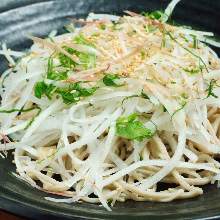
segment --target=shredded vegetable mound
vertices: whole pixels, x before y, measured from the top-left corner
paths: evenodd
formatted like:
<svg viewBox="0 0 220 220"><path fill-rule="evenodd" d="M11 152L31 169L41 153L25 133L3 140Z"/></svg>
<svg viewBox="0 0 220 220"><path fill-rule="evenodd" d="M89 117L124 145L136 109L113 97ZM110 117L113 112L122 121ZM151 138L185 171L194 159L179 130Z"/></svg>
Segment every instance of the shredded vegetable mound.
<svg viewBox="0 0 220 220"><path fill-rule="evenodd" d="M17 174L15 175L40 190L61 196L60 198L46 197L49 201L70 203L80 201L100 203L109 211L116 201L124 202L129 199L137 201L158 201L163 202L194 197L203 194L201 186L220 180L220 164L217 159L220 152L220 60L216 54L208 45L220 46L212 37L212 33L193 30L188 27L170 25L168 21L175 6L180 1L172 1L164 12L158 11L139 14L128 11L122 17L90 13L86 20L73 19L72 24L67 26L69 33L57 36L52 32L48 38L30 37L35 42L27 53L11 51L3 43L1 53L9 60L9 69L2 74L0 93L1 97L0 116L1 156L6 157L8 149L13 151Z"/></svg>

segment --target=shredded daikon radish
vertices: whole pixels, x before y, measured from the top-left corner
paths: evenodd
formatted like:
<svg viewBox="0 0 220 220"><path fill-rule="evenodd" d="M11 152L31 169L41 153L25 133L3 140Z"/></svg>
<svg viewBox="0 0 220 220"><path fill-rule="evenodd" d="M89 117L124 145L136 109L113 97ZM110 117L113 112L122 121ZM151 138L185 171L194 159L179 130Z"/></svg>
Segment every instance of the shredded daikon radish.
<svg viewBox="0 0 220 220"><path fill-rule="evenodd" d="M3 73L0 82L1 105L0 110L0 156L7 157L6 151L14 150L14 161L17 171L16 177L40 190L68 198L57 198L45 197L48 201L71 203L82 201L100 204L109 211L116 201L123 202L131 198L137 201L156 201L167 202L177 199L191 198L203 194L201 186L209 183L220 182L220 164L217 159L220 151L220 58L207 44L220 47L218 42L212 39L214 33L188 29L184 27L166 24L179 0L173 0L164 12L158 11L148 13L144 16L128 11L126 16L119 17L114 15L90 13L87 20L73 20L83 25L79 28L71 28L71 33L56 36L56 31L52 31L47 39L32 37L34 43L28 53L9 50L4 43L0 52L8 60L10 68ZM168 183L167 189L160 189L160 183Z"/></svg>
<svg viewBox="0 0 220 220"><path fill-rule="evenodd" d="M105 19L113 21L118 21L120 17L115 15L107 14L100 14L90 13L87 18L87 21L99 20L103 20Z"/></svg>
<svg viewBox="0 0 220 220"><path fill-rule="evenodd" d="M181 0L172 0L169 4L165 10L165 15L166 15L163 20L163 22L166 22L171 15L175 7L180 1Z"/></svg>
<svg viewBox="0 0 220 220"><path fill-rule="evenodd" d="M2 45L2 54L5 55L6 58L11 66L14 66L15 64L15 62L11 56L12 55L8 49L7 48L6 44L4 42Z"/></svg>

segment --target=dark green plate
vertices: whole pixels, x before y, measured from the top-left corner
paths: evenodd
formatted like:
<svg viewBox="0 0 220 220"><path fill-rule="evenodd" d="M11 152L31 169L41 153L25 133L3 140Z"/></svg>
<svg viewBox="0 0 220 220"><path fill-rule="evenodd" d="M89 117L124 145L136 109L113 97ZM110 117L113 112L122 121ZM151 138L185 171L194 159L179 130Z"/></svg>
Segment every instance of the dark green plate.
<svg viewBox="0 0 220 220"><path fill-rule="evenodd" d="M12 163L12 156L7 159L0 159L0 208L16 214L34 219L122 219L207 219L218 219L220 216L220 190L214 185L206 186L204 195L193 199L178 201L167 203L143 202L135 202L129 201L125 203L117 203L112 212L109 212L97 205L84 203L68 204L54 203L44 200L45 193L40 192L15 177L9 173L16 169ZM139 12L164 8L168 4L168 0L66 0L52 0L48 1L38 0L0 0L0 41L6 41L9 47L16 49L24 49L29 47L31 43L26 37L27 33L39 36L46 36L52 29L58 29L62 34L63 30L63 25L68 23L67 16L83 17L92 11L106 13L121 14L123 10L131 10ZM220 36L220 0L183 0L176 9L174 15L175 21L182 24L191 25L207 31L212 31ZM0 57L0 73L8 66L2 57Z"/></svg>

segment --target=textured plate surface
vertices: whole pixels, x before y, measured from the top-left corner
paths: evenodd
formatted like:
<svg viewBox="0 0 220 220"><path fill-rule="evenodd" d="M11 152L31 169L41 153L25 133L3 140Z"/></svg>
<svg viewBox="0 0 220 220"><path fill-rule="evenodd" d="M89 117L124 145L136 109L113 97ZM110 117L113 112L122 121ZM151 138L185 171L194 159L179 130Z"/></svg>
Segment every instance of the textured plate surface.
<svg viewBox="0 0 220 220"><path fill-rule="evenodd" d="M127 219L203 219L217 219L220 214L220 191L214 186L208 186L204 188L205 192L202 196L193 199L171 202L172 203L135 202L129 201L125 203L117 203L112 212L108 212L98 205L85 203L69 204L58 204L46 201L43 197L47 195L32 188L27 184L15 178L9 173L15 170L14 166L11 162L12 156L5 160L0 159L0 208L11 212L20 215L35 219ZM139 12L164 8L168 2L167 0L53 0L49 1L37 0L0 0L0 42L7 42L8 46L14 49L24 49L29 47L31 43L26 37L29 33L38 36L46 36L52 29L58 29L61 34L63 25L68 23L67 16L82 17L86 16L90 12L119 14L126 9ZM174 14L175 21L194 26L207 31L212 31L218 35L220 35L219 23L220 19L220 0L195 0L191 1L187 0L183 0L179 5ZM8 66L2 56L0 59L0 73Z"/></svg>

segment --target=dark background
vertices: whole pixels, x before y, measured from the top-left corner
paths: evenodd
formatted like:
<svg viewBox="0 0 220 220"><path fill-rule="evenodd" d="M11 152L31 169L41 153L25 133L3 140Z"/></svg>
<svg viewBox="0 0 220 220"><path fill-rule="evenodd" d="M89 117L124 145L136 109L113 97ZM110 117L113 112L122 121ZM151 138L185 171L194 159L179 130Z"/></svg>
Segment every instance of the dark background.
<svg viewBox="0 0 220 220"><path fill-rule="evenodd" d="M14 171L14 167L11 163L12 157L5 160L0 159L0 208L22 216L26 216L36 219L80 219L84 218L91 219L145 219L210 219L214 218L217 219L220 214L220 191L214 186L208 186L204 188L205 194L197 198L169 203L139 202L134 202L118 203L111 213L96 205L92 204L57 204L44 200L45 193L39 192L11 175L10 172ZM26 38L28 34L39 36L47 36L51 30L58 29L60 33L64 32L62 26L70 22L66 17L85 17L90 12L120 14L125 10L129 10L139 12L160 9L164 9L169 1L165 0L53 0L49 1L37 0L0 0L0 42L6 42L8 46L13 49L20 50L26 49L31 45L31 41ZM213 32L220 36L220 0L181 0L173 15L175 21L181 24L190 25L199 29ZM0 56L0 72L7 68L7 64L2 56ZM0 219L7 219L5 216L2 218L2 214L0 214Z"/></svg>

